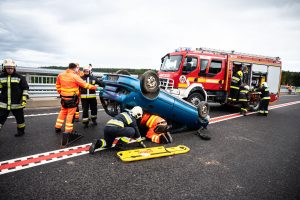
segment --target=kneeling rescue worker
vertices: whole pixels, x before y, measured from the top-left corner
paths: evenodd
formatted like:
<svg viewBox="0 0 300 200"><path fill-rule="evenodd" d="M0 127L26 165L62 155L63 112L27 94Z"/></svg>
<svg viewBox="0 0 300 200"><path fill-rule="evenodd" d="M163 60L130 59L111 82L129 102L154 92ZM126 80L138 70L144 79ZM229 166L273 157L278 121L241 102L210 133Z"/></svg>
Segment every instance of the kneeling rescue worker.
<svg viewBox="0 0 300 200"><path fill-rule="evenodd" d="M0 131L4 124L11 110L16 119L17 125L17 134L15 134L16 137L21 136L25 134L25 125L24 114L23 110L26 105L26 101L28 98L28 91L29 87L25 78L21 75L16 72L16 66L15 62L11 59L5 59L2 65L3 69L0 78Z"/></svg>
<svg viewBox="0 0 300 200"><path fill-rule="evenodd" d="M161 118L161 117L156 115L152 115L148 113L144 113L140 123L141 126L146 126L148 129L146 134L146 138L150 139L152 142L157 143L164 143L164 144L168 143L172 143L173 140L171 135L169 131L168 133L168 125L165 119Z"/></svg>
<svg viewBox="0 0 300 200"><path fill-rule="evenodd" d="M55 125L55 130L57 133L61 132L61 128L66 118L65 131L62 136L62 146L66 145L70 142L80 138L82 136L73 131L73 117L77 108L79 101L78 94L79 96L79 87L87 88L96 91L97 87L87 83L80 78L76 73L80 68L74 63L70 63L68 69L64 72L58 75L56 83L57 92L61 95L61 109Z"/></svg>
<svg viewBox="0 0 300 200"><path fill-rule="evenodd" d="M141 135L138 128L137 123L137 119L141 118L143 114L143 111L141 107L137 106L136 106L131 109L131 110L124 112L121 113L117 115L112 119L108 121L104 129L104 139L98 139L94 141L90 147L89 152L91 154L93 154L96 149L101 148L107 148L112 147L113 141L114 143L115 138L120 137L121 137L121 142L125 143L129 143L130 139L134 139L138 142L144 147L146 147L145 146L142 141Z"/></svg>

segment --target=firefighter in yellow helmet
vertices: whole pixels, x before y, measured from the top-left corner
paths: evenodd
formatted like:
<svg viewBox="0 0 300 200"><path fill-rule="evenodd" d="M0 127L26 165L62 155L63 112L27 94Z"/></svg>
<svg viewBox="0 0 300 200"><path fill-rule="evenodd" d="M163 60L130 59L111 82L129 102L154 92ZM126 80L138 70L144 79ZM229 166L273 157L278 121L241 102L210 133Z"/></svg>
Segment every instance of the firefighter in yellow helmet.
<svg viewBox="0 0 300 200"><path fill-rule="evenodd" d="M121 113L117 115L112 119L108 121L104 129L104 139L98 139L93 142L89 150L90 154L93 154L96 149L100 148L104 148L112 147L113 141L114 143L115 138L120 137L121 137L121 142L125 143L129 143L129 139L134 139L138 141L144 147L139 129L138 130L137 120L141 118L143 114L143 111L141 107L137 106L136 106L129 110Z"/></svg>
<svg viewBox="0 0 300 200"><path fill-rule="evenodd" d="M236 73L234 73L231 79L230 89L229 98L228 96L228 101L236 102L238 98L240 87L242 83L243 72L242 72L240 68Z"/></svg>
<svg viewBox="0 0 300 200"><path fill-rule="evenodd" d="M21 75L16 72L16 66L15 62L11 59L5 59L2 65L3 70L0 76L0 131L4 124L10 112L11 111L15 117L17 122L17 132L15 135L16 137L21 136L25 134L25 122L23 109L24 109L26 105L26 101L28 98L28 93L29 87L25 78Z"/></svg>

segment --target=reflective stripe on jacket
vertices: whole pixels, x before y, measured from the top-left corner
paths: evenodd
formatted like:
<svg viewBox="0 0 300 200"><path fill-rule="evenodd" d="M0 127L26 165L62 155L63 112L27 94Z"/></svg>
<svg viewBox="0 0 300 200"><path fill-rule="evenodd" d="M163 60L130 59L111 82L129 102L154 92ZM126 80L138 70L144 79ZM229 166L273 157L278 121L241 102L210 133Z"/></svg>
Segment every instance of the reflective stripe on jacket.
<svg viewBox="0 0 300 200"><path fill-rule="evenodd" d="M95 90L97 87L87 83L78 76L75 71L71 69L67 69L66 71L58 75L56 83L56 88L58 93L63 96L72 96L75 94L79 95L79 87L81 87Z"/></svg>

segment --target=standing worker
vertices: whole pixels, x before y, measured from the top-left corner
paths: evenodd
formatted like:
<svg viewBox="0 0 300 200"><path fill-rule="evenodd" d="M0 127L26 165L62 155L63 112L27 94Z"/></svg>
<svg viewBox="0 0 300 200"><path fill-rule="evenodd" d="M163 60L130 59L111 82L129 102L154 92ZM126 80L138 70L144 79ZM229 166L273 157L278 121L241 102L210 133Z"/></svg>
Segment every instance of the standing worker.
<svg viewBox="0 0 300 200"><path fill-rule="evenodd" d="M248 107L248 97L249 89L250 89L248 85L244 84L243 83L240 87L239 93L239 97L238 100L241 105L241 109L240 113L244 115L245 116L247 115Z"/></svg>
<svg viewBox="0 0 300 200"><path fill-rule="evenodd" d="M141 136L137 125L137 121L136 120L142 117L143 113L142 107L136 106L129 111L123 112L117 115L112 119L108 121L104 129L104 139L98 139L93 142L89 150L90 154L93 154L96 149L101 148L107 148L112 147L113 141L114 143L115 138L120 137L122 137L120 142L126 143L130 143L129 139L134 139L138 142L144 147L146 146L143 144Z"/></svg>
<svg viewBox="0 0 300 200"><path fill-rule="evenodd" d="M263 82L261 88L259 89L261 93L260 98L261 96L261 99L259 107L259 115L262 115L267 116L268 114L268 107L270 100L270 95L268 86L266 82Z"/></svg>
<svg viewBox="0 0 300 200"><path fill-rule="evenodd" d="M82 80L76 73L78 72L79 68L75 63L70 63L68 69L64 72L58 75L56 83L56 87L57 91L61 96L61 110L58 117L56 122L55 129L57 133L61 132L61 128L66 118L65 131L62 136L62 146L64 146L70 142L80 138L82 136L74 132L73 131L73 118L79 102L79 97L78 99L79 91L79 87L81 87L96 90L97 87L89 84Z"/></svg>
<svg viewBox="0 0 300 200"><path fill-rule="evenodd" d="M16 66L15 62L11 59L5 59L2 65L2 72L0 76L0 131L4 124L11 110L16 119L17 125L17 132L15 135L16 137L21 136L25 134L25 126L24 113L23 109L24 109L26 105L26 101L28 98L28 92L29 88L26 78L16 72Z"/></svg>
<svg viewBox="0 0 300 200"><path fill-rule="evenodd" d="M231 101L236 102L238 97L239 93L240 86L242 82L243 72L239 69L232 77L231 79L230 92L228 100Z"/></svg>
<svg viewBox="0 0 300 200"><path fill-rule="evenodd" d="M171 136L170 132L168 132L168 125L165 119L161 118L161 117L156 115L152 115L148 113L144 113L141 119L140 125L148 128L146 135L146 138L150 139L152 142L160 144L161 143L172 143L173 140Z"/></svg>
<svg viewBox="0 0 300 200"><path fill-rule="evenodd" d="M97 120L97 106L96 91L94 90L86 89L84 88L80 88L80 90L81 96L80 94L81 100L83 113L82 118L82 124L83 122L85 128L87 128L89 124L89 110L91 110L91 120L93 125L97 125L96 118ZM102 82L92 75L92 69L90 65L88 66L83 67L83 71L84 75L80 77L83 79L83 80L92 85L93 85L97 84L102 87L104 86Z"/></svg>

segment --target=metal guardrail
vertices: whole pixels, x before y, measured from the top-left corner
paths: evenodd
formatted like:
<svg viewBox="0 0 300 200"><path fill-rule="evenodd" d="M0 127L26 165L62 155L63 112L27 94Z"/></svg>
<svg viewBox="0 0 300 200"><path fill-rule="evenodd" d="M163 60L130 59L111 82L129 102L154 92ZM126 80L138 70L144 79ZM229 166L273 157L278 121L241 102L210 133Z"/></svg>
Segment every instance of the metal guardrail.
<svg viewBox="0 0 300 200"><path fill-rule="evenodd" d="M59 94L57 93L55 84L34 84L30 83L29 86L29 96L30 98L41 97L59 97ZM96 91L96 94L99 95L99 91Z"/></svg>

